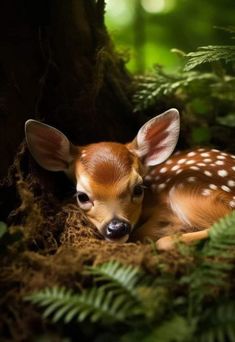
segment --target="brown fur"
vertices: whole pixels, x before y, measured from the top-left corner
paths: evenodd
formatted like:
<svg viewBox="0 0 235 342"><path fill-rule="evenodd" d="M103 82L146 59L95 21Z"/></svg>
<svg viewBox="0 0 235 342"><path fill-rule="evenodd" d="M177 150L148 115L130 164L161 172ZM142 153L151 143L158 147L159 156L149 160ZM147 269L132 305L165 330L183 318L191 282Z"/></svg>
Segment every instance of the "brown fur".
<svg viewBox="0 0 235 342"><path fill-rule="evenodd" d="M34 156L41 166L53 171L59 171L64 170L76 183L78 193L85 193L87 200L78 200L79 206L86 211L87 217L93 222L104 237L108 236L107 231L108 223L114 219L128 221L132 228L138 223L137 230L133 233L132 240L142 240L146 237L150 237L156 240L164 238L169 246L170 238L166 239L166 235L182 234L181 239L185 241L192 241L206 235L197 232L208 229L218 219L232 211L235 206L235 157L217 150L199 149L174 155L168 160L162 163L172 152L178 138L179 124L179 116L177 110L172 109L152 119L141 128L133 142L125 145L112 142L103 142L80 147L73 147L62 133L49 126L30 120L26 123L27 140ZM150 184L142 204L143 194L135 194L135 186L141 184L144 178ZM146 176L146 168L150 165L158 165L151 168ZM124 231L126 240L129 236L129 231Z"/></svg>
<svg viewBox="0 0 235 342"><path fill-rule="evenodd" d="M143 206L140 202L134 203L131 199L131 192L134 184L138 184L138 179L144 176L145 170L139 159L128 150L131 145L124 145L116 143L100 143L86 146L82 149L80 158L76 166L77 174L84 174L89 180L89 186L96 201L95 206L86 214L104 235L104 225L115 216L128 220L133 226L138 220L138 226L132 234L131 241L143 241L147 237L157 240L173 235L180 234L183 241L190 242L205 237L205 234L198 234L199 231L208 229L215 221L227 214L232 210L229 204L235 194L234 190L230 192L223 192L220 188L227 179L216 174L222 166L214 166L215 174L213 178L205 174L205 170L213 170L211 166L205 167L197 171L190 168L191 164L178 164L179 160L185 158L187 152L171 157L171 165L164 163L152 169L152 179L149 184L151 186L156 185L156 191L146 190ZM210 196L203 196L202 191L211 183L216 184L219 190L213 190ZM234 165L234 159L228 156L223 168L228 169ZM205 157L199 153L194 157L196 164L204 161ZM183 171L176 175L176 170L172 169L174 165L180 165ZM166 183L164 191L158 191L158 184ZM196 177L198 181L191 183L186 181L191 177ZM208 151L212 159L217 156L216 152ZM167 173L160 173L163 166L168 168ZM186 161L194 159L186 157ZM169 238L166 245L170 245ZM193 232L197 233L192 237Z"/></svg>
<svg viewBox="0 0 235 342"><path fill-rule="evenodd" d="M129 175L131 171L133 160L132 156L129 152L125 145L117 143L110 143L100 142L102 143L88 145L84 149L85 156L81 160L85 170L87 172L94 182L107 186L117 183L121 178Z"/></svg>
<svg viewBox="0 0 235 342"><path fill-rule="evenodd" d="M133 187L142 181L141 173L142 169L139 159L129 151L125 145L116 143L106 143L101 143L88 145L80 148L80 158L76 159L74 172L75 172L77 184L87 193L91 194L91 198L94 200L93 205L86 213L88 217L99 230L101 234L105 236L106 226L108 222L115 218L128 221L133 227L136 223L141 213L141 199L133 202L132 197Z"/></svg>
<svg viewBox="0 0 235 342"><path fill-rule="evenodd" d="M208 229L220 218L231 212L234 208L229 204L234 200L235 192L235 186L231 186L227 191L223 191L222 187L235 179L235 157L228 154L221 155L219 151L203 149L202 153L198 150L192 151L196 154L191 157L187 156L187 151L173 156L168 162L155 167L150 171L152 179L149 182L149 186L154 186L155 192L148 191L146 194L140 225L133 234L132 240L139 240L143 241L147 236L155 240L159 239L158 247L163 249L168 248L173 245L173 234L181 234L180 240L190 243L194 241L208 236ZM210 195L203 195L203 191L208 191L210 183L218 188L211 191ZM197 165L202 164L197 170L191 169L192 165ZM180 165L180 173L176 173L178 169L174 169L175 165ZM229 174L222 176L218 173L223 170ZM162 190L158 189L159 184L164 184L165 188ZM224 164L218 165L214 163L219 160L222 160ZM190 177L195 177L195 182L189 183ZM204 161L206 158L212 161L207 165ZM192 160L196 162L192 164L186 164ZM166 172L161 173L162 168L166 168ZM182 163L177 163L183 159L187 159ZM205 232L199 234L200 230L205 230ZM209 170L210 174L204 172ZM167 234L171 236L166 238Z"/></svg>

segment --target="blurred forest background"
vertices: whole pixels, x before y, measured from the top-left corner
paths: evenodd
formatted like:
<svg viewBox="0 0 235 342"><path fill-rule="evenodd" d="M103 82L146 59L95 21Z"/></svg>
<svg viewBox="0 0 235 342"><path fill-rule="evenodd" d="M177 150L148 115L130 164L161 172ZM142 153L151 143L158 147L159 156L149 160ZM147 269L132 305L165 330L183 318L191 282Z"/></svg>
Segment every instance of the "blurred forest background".
<svg viewBox="0 0 235 342"><path fill-rule="evenodd" d="M198 46L213 45L231 44L231 38L226 31L219 29L234 26L235 10L235 4L233 0L220 0L216 1L206 0L200 0L196 1L188 0L115 0L106 0L106 25L110 34L114 41L116 48L130 56L127 66L132 72L141 73L151 70L152 66L157 63L163 65L167 71L172 71L182 66L182 61L177 54L170 51L175 48L187 52L195 50Z"/></svg>
<svg viewBox="0 0 235 342"><path fill-rule="evenodd" d="M181 111L182 117L181 138L178 147L183 148L206 145L215 147L232 152L235 151L234 131L235 125L235 83L234 72L235 50L234 42L235 34L234 26L235 8L233 0L218 1L158 0L141 0L125 1L107 0L106 13L106 24L117 48L127 61L127 67L132 73L143 76L136 77L136 92L134 96L134 110L143 112L150 117L166 109L170 106L176 107Z"/></svg>

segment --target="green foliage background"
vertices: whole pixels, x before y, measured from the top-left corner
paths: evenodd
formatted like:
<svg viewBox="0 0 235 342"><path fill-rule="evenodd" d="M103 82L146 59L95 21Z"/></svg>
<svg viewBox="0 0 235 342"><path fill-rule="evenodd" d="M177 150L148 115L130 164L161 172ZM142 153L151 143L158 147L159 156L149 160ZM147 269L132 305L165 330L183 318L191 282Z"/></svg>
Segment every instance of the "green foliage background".
<svg viewBox="0 0 235 342"><path fill-rule="evenodd" d="M233 152L235 151L235 93L234 62L235 52L234 39L235 35L234 30L235 7L232 0L213 2L209 0L202 1L168 0L140 0L128 1L122 0L118 3L113 0L107 0L106 23L119 51L129 51L130 60L127 64L130 71L141 75L136 77L136 93L134 97L135 111L143 111L149 118L171 107L177 107L181 113L181 138L179 147L183 148L206 145Z"/></svg>
<svg viewBox="0 0 235 342"><path fill-rule="evenodd" d="M181 112L182 118L181 122L182 126L182 133L183 147L191 147L199 145L207 145L234 152L235 148L234 130L235 126L235 79L233 70L235 59L235 45L211 45L198 48L195 52L186 54L178 50L176 52L181 55L184 60L184 64L180 71L168 73L161 66L157 65L151 74L137 77L136 92L134 97L135 111L155 112L158 103L163 103L166 108L172 106L177 107ZM230 29L231 38L235 37L234 30Z"/></svg>
<svg viewBox="0 0 235 342"><path fill-rule="evenodd" d="M182 65L182 61L176 55L171 53L171 49L175 48L187 52L195 50L196 47L210 44L215 45L230 44L230 39L224 31L216 29L216 27L225 27L234 26L235 8L233 0L220 0L216 1L206 0L191 1L193 0L130 0L106 0L106 25L115 43L115 46L120 50L129 51L130 57L129 61L127 65L132 72L143 73L152 69L153 64L161 64L169 71L174 71Z"/></svg>

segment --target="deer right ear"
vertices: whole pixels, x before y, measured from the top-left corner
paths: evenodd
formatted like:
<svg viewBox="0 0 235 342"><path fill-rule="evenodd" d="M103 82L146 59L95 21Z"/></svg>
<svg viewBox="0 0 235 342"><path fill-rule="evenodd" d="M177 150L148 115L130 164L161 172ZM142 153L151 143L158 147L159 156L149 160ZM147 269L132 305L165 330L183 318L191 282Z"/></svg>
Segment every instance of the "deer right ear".
<svg viewBox="0 0 235 342"><path fill-rule="evenodd" d="M179 134L180 125L179 114L176 109L173 108L153 118L143 125L140 129L136 137L127 147L139 157L143 162L147 166L154 166L159 164L165 161L172 153L177 143Z"/></svg>
<svg viewBox="0 0 235 342"><path fill-rule="evenodd" d="M68 167L70 162L72 161L71 146L70 142L64 134L55 128L35 120L29 119L25 124L25 131L26 141L29 149L32 155L39 165L44 168L50 171L66 171Z"/></svg>

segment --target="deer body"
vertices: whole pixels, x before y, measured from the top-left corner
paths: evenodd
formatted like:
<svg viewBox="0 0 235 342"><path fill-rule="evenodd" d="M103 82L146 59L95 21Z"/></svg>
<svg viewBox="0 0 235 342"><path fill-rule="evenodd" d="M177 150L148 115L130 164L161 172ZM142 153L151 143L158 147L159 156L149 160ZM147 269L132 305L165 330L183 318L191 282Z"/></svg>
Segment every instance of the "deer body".
<svg viewBox="0 0 235 342"><path fill-rule="evenodd" d="M165 243L169 245L169 238L165 239L164 236L171 236L175 234L182 234L180 239L187 242L204 238L208 236L208 230L212 224L235 208L235 156L212 149L199 148L191 151L177 153L165 162L149 171L145 178L146 182L150 188L150 194L145 197L142 214L141 225L133 234L133 239L142 241L147 236L155 240L162 239L158 242L159 247L166 248Z"/></svg>
<svg viewBox="0 0 235 342"><path fill-rule="evenodd" d="M167 249L172 247L175 234L179 234L182 241L189 242L207 237L210 226L217 220L235 208L235 156L224 153L217 150L201 149L178 153L170 157L178 140L179 128L179 115L177 110L172 109L147 122L139 131L135 139L128 144L124 144L109 142L102 142L79 147L72 145L66 137L61 132L54 128L33 120L26 121L26 138L30 151L38 163L43 167L51 171L64 171L75 183L77 194L77 201L80 208L86 212L87 216L105 239L118 242L126 242L129 238L133 241L142 241L147 237L157 240L157 244L160 249Z"/></svg>

